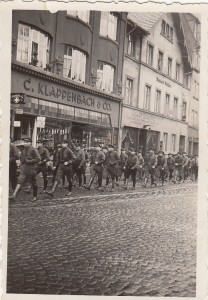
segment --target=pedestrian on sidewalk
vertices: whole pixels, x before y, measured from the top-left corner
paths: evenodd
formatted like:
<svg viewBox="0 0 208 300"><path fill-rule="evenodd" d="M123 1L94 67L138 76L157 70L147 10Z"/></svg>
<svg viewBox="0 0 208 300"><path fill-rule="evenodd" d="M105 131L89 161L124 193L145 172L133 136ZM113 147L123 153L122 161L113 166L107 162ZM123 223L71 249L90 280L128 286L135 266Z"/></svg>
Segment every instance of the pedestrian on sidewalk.
<svg viewBox="0 0 208 300"><path fill-rule="evenodd" d="M54 183L53 187L51 191L46 191L46 192L49 196L54 197L54 194L62 178L66 175L68 182L68 194L67 192L66 196L71 196L72 192L72 177L73 179L72 164L73 162L76 158L74 154L70 148L69 147L69 142L66 140L65 139L62 143L62 148L59 153L59 167L58 167L56 179Z"/></svg>
<svg viewBox="0 0 208 300"><path fill-rule="evenodd" d="M123 187L126 191L128 187L128 186L129 179L131 175L131 177L133 181L133 185L132 189L134 190L136 186L136 176L137 172L138 158L136 154L136 153L135 149L131 148L129 150L129 155L126 164L124 168L125 168L124 174L125 178L125 185Z"/></svg>
<svg viewBox="0 0 208 300"><path fill-rule="evenodd" d="M22 186L26 181L28 179L29 179L33 189L33 196L32 201L36 201L37 199L37 191L38 189L36 177L37 177L37 165L40 161L41 159L37 149L31 146L31 139L29 138L24 138L19 144L18 146L21 150L20 158L21 164L20 169L20 173L18 179L17 184L12 196L8 198L15 201L16 197Z"/></svg>
<svg viewBox="0 0 208 300"><path fill-rule="evenodd" d="M48 150L44 145L44 141L42 140L38 140L37 143L37 147L39 154L41 158L40 162L37 165L37 176L40 173L42 173L44 183L43 192L41 193L46 193L47 185L48 185L48 181L47 177L48 175L48 171L47 162L51 161L50 160L50 155Z"/></svg>

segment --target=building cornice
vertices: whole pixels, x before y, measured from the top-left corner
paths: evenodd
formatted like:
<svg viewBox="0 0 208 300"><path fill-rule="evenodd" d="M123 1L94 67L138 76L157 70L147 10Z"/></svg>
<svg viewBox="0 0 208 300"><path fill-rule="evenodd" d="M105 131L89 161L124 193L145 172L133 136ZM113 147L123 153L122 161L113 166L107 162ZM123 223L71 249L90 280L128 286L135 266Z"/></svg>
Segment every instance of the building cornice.
<svg viewBox="0 0 208 300"><path fill-rule="evenodd" d="M82 84L69 79L67 79L59 75L53 73L30 65L15 61L13 61L12 64L12 70L20 72L36 77L40 79L43 79L56 84L59 84L66 87L73 88L88 93L92 95L101 97L119 102L120 102L124 99L120 96L116 96L112 94L101 91L93 87Z"/></svg>

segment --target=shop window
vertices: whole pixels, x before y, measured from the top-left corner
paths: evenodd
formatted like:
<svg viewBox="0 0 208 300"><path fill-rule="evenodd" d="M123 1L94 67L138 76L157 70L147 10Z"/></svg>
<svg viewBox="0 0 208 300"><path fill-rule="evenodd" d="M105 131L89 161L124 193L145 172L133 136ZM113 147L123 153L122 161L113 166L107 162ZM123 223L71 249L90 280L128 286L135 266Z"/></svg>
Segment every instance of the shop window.
<svg viewBox="0 0 208 300"><path fill-rule="evenodd" d="M102 121L102 117L101 113L92 111L89 111L89 122L91 123L100 124Z"/></svg>
<svg viewBox="0 0 208 300"><path fill-rule="evenodd" d="M66 45L65 46L64 57L63 76L79 82L85 83L86 61L86 54L83 52L70 46Z"/></svg>
<svg viewBox="0 0 208 300"><path fill-rule="evenodd" d="M168 62L167 71L167 75L170 76L172 75L172 58L168 57Z"/></svg>
<svg viewBox="0 0 208 300"><path fill-rule="evenodd" d="M168 139L168 133L164 133L163 138L164 151L167 151Z"/></svg>
<svg viewBox="0 0 208 300"><path fill-rule="evenodd" d="M174 97L173 110L173 117L176 118L178 117L178 98Z"/></svg>
<svg viewBox="0 0 208 300"><path fill-rule="evenodd" d="M46 68L49 63L50 43L50 39L48 35L47 34L40 31L27 25L22 24L18 24L18 31L17 50L16 57L17 61L23 62L24 63L28 63L41 68Z"/></svg>
<svg viewBox="0 0 208 300"><path fill-rule="evenodd" d="M101 11L100 30L100 35L108 37L112 39L112 40L116 40L117 36L117 16L110 12Z"/></svg>
<svg viewBox="0 0 208 300"><path fill-rule="evenodd" d="M165 115L169 116L170 110L170 95L168 94L166 94L165 103L165 107L164 111Z"/></svg>
<svg viewBox="0 0 208 300"><path fill-rule="evenodd" d="M160 90L156 90L156 94L155 107L155 112L159 113L160 112L160 108L161 96L161 91Z"/></svg>
<svg viewBox="0 0 208 300"><path fill-rule="evenodd" d="M176 70L175 79L178 81L180 81L180 64L178 63L176 63Z"/></svg>
<svg viewBox="0 0 208 300"><path fill-rule="evenodd" d="M153 45L152 45L149 43L147 43L147 64L151 66L153 65Z"/></svg>
<svg viewBox="0 0 208 300"><path fill-rule="evenodd" d="M185 123L186 119L186 102L183 102L182 105L182 121L184 121Z"/></svg>
<svg viewBox="0 0 208 300"><path fill-rule="evenodd" d="M108 64L99 61L98 63L97 72L97 78L96 87L101 90L103 90L107 92L113 92L114 78L114 68Z"/></svg>
<svg viewBox="0 0 208 300"><path fill-rule="evenodd" d="M67 10L67 15L73 16L78 18L87 23L89 23L90 13L90 11L89 10L79 11L75 11Z"/></svg>
<svg viewBox="0 0 208 300"><path fill-rule="evenodd" d="M127 104L131 104L132 102L132 94L133 84L133 80L132 80L128 78L126 80L126 91L125 96L126 102Z"/></svg>
<svg viewBox="0 0 208 300"><path fill-rule="evenodd" d="M110 115L106 114L102 114L102 125L112 126L111 125Z"/></svg>
<svg viewBox="0 0 208 300"><path fill-rule="evenodd" d="M147 85L145 85L145 93L144 104L144 108L146 109L150 109L150 104L151 90L151 86Z"/></svg>
<svg viewBox="0 0 208 300"><path fill-rule="evenodd" d="M174 134L172 134L172 151L175 152L176 150L176 135Z"/></svg>
<svg viewBox="0 0 208 300"><path fill-rule="evenodd" d="M163 53L160 51L159 50L158 57L158 69L161 73L163 69Z"/></svg>
<svg viewBox="0 0 208 300"><path fill-rule="evenodd" d="M127 41L127 53L129 56L133 56L134 58L135 54L135 40L132 34L128 34Z"/></svg>

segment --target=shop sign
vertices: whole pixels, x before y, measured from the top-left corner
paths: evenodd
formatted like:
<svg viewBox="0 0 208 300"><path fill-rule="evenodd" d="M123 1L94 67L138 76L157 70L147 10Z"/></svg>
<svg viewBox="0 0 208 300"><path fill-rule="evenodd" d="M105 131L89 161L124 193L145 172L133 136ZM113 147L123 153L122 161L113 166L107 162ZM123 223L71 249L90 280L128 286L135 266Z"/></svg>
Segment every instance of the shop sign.
<svg viewBox="0 0 208 300"><path fill-rule="evenodd" d="M24 101L24 94L22 93L12 93L11 96L11 104L22 104L26 103Z"/></svg>
<svg viewBox="0 0 208 300"><path fill-rule="evenodd" d="M45 126L45 117L37 117L37 127L40 128L44 128Z"/></svg>
<svg viewBox="0 0 208 300"><path fill-rule="evenodd" d="M23 81L24 90L28 93L28 92L33 93L37 95L41 98L46 98L51 101L51 100L56 101L63 101L76 106L77 104L83 107L95 109L106 112L111 112L113 109L110 101L104 100L104 101L96 97L96 98L90 95L77 91L69 89L63 88L54 84L50 83L40 82L33 82L31 78L29 78Z"/></svg>
<svg viewBox="0 0 208 300"><path fill-rule="evenodd" d="M14 121L14 127L21 127L21 121Z"/></svg>
<svg viewBox="0 0 208 300"><path fill-rule="evenodd" d="M158 77L156 79L157 83L158 82L165 85L170 88L171 88L171 84L168 82Z"/></svg>
<svg viewBox="0 0 208 300"><path fill-rule="evenodd" d="M23 109L16 109L15 112L17 114L23 114Z"/></svg>

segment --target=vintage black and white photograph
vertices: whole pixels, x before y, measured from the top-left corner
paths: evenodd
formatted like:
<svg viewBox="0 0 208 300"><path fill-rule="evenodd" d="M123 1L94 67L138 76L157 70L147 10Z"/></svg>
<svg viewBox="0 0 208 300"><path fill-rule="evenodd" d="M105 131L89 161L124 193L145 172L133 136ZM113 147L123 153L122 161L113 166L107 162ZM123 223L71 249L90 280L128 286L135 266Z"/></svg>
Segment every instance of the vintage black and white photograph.
<svg viewBox="0 0 208 300"><path fill-rule="evenodd" d="M197 197L198 185L200 66L201 32L201 14L184 12L155 12L95 10L59 10L55 12L44 10L20 10L12 10L10 118L8 205L8 232L6 294L129 296L196 297L197 243Z"/></svg>

